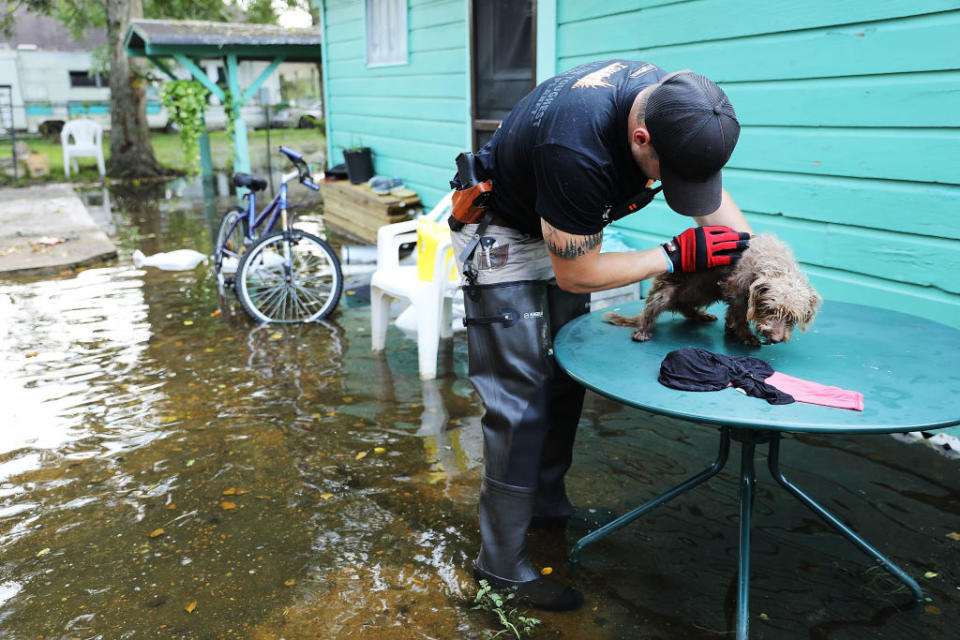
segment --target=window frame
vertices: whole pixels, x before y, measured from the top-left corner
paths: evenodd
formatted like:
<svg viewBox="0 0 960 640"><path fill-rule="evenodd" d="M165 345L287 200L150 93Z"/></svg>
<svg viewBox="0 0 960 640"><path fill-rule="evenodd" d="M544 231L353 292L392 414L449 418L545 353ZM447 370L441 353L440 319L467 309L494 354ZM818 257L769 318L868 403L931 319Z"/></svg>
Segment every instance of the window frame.
<svg viewBox="0 0 960 640"><path fill-rule="evenodd" d="M402 32L403 42L402 59L383 61L371 61L370 42L371 26L368 21L371 16L368 6L378 0L363 0L362 4L363 18L364 48L364 60L367 68L372 68L409 65L409 9L408 0L379 0L383 2L395 2L402 5L402 30L398 30L398 34Z"/></svg>
<svg viewBox="0 0 960 640"><path fill-rule="evenodd" d="M89 70L68 69L68 81L70 88L75 89L98 88L109 88L109 79L102 74L98 73L93 73ZM89 83L85 82L75 83L75 79L80 80L80 74L85 74L85 77L89 79Z"/></svg>

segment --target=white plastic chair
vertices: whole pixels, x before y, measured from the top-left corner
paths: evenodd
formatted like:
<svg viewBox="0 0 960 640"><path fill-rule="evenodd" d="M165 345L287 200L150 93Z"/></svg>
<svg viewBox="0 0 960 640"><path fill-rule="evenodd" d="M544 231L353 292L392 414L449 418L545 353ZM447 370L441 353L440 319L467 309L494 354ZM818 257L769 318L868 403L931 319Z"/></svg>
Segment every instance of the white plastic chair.
<svg viewBox="0 0 960 640"><path fill-rule="evenodd" d="M105 164L102 145L102 126L94 120L77 119L66 122L61 132L61 140L63 151L63 164L66 177L70 178L70 164L72 160L74 172L79 172L76 157L96 157L97 165L101 176L105 176Z"/></svg>
<svg viewBox="0 0 960 640"><path fill-rule="evenodd" d="M449 237L438 242L434 251L432 280L419 280L417 264L400 264L399 253L401 245L417 241L418 219L382 226L378 231L377 250L377 269L371 277L371 327L372 349L376 351L384 350L391 303L395 298L409 301L416 310L419 374L422 379L436 378L439 339L452 337L453 298L460 286L455 256L447 256L452 247ZM444 223L449 214L451 195L447 195L425 218Z"/></svg>

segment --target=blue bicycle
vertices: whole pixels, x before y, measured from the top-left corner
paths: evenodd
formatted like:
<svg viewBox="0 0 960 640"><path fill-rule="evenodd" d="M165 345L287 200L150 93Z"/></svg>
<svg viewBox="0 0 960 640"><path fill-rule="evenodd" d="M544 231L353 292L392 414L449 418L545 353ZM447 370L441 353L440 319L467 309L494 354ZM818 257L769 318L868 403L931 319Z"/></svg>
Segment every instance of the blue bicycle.
<svg viewBox="0 0 960 640"><path fill-rule="evenodd" d="M220 222L215 242L214 267L220 290L233 288L244 309L252 318L264 323L300 323L320 320L330 314L336 307L342 294L343 278L339 260L334 250L324 241L316 236L293 227L292 220L287 211L287 183L295 178L310 189L319 190L301 154L280 145L280 150L294 165L296 170L283 175L280 191L260 212L256 213L256 193L265 190L268 184L265 179L247 174L235 174L232 181L235 186L248 188L246 209L234 206L226 212Z"/></svg>

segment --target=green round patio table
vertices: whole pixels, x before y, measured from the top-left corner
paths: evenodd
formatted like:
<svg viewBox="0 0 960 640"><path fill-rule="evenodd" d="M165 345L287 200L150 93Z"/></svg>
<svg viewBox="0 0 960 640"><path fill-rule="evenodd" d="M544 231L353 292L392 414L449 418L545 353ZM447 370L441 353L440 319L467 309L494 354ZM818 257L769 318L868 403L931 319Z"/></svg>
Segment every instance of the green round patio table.
<svg viewBox="0 0 960 640"><path fill-rule="evenodd" d="M570 554L571 574L576 575L582 548L716 475L727 463L731 439L741 444L739 554L737 620L737 640L747 639L749 622L748 605L751 513L755 484L754 459L757 445L767 444L770 475L789 492L910 588L916 604L923 600L918 583L782 474L779 464L780 436L785 433L856 434L900 433L960 425L960 330L915 316L873 307L827 300L808 333L794 332L792 342L751 348L723 335L723 323L697 323L666 314L658 320L652 340L641 343L631 341L631 329L612 325L602 320L602 313L613 310L628 316L642 311L642 302L629 303L586 314L565 325L555 338L554 349L558 365L587 388L616 401L651 412L719 428L720 447L712 466L577 541ZM671 389L658 382L659 366L668 352L687 346L730 355L750 355L767 361L775 370L794 377L861 392L865 400L863 412L801 403L774 405L731 389L713 392L690 392ZM709 310L722 318L724 307L717 305Z"/></svg>

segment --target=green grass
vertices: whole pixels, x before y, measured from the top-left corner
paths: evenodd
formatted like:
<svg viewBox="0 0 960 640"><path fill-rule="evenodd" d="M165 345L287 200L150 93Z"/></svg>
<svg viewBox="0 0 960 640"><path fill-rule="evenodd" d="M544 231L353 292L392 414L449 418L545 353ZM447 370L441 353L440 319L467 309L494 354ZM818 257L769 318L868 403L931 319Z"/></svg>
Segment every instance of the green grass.
<svg viewBox="0 0 960 640"><path fill-rule="evenodd" d="M26 168L21 163L19 185L65 181L61 143L37 137L17 137L27 143L31 151L46 154L50 165L50 175L36 178L26 177ZM325 135L322 129L274 129L269 132L271 153L276 153L276 147L281 144L305 153L312 153L326 148ZM174 174L187 172L187 168L178 134L151 132L151 140L157 160ZM211 154L215 170L224 171L232 166L232 142L224 131L210 132ZM79 173L71 172L70 182L82 183L97 182L101 180L94 158L79 158ZM255 170L266 151L267 130L248 131L248 145L251 151L251 160ZM9 140L0 140L0 159L12 157ZM109 161L109 133L104 133L104 158ZM12 176L0 176L0 181L4 178L13 183Z"/></svg>

